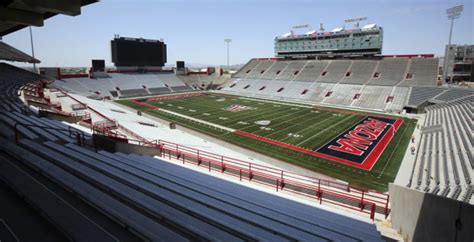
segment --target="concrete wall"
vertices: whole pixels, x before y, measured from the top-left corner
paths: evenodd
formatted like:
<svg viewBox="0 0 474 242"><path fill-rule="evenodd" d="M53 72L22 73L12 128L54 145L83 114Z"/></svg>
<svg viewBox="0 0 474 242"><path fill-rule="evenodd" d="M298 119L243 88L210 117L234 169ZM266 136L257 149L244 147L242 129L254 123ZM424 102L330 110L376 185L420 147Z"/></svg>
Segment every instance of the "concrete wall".
<svg viewBox="0 0 474 242"><path fill-rule="evenodd" d="M407 241L437 241L444 242L451 241L455 242L460 241L474 241L474 205L447 198L425 193L419 191L396 185L390 183L389 188L391 203L391 221L394 229L398 230Z"/></svg>
<svg viewBox="0 0 474 242"><path fill-rule="evenodd" d="M95 147L99 150L104 150L112 153L117 152L126 153L124 154L129 154L133 153L134 154L154 156L160 156L160 150L156 148L146 147L114 140L110 138L101 135L95 134L93 135L94 143Z"/></svg>

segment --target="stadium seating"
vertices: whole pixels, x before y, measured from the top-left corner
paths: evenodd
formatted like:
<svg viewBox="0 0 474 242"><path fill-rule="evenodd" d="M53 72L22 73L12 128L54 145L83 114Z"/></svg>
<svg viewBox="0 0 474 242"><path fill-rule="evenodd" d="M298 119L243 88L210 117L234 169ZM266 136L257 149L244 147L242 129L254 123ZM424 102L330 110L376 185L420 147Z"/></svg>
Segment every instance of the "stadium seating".
<svg viewBox="0 0 474 242"><path fill-rule="evenodd" d="M155 77L166 86L173 87L181 86L185 86L185 85L182 81L178 79L176 75L172 74L154 74ZM153 87L158 86L156 85L154 86L150 86L148 87Z"/></svg>
<svg viewBox="0 0 474 242"><path fill-rule="evenodd" d="M317 102L322 102L326 97L331 90L333 90L333 88L335 85L336 84L322 83L317 83L311 87L310 90L310 94L308 98L310 101Z"/></svg>
<svg viewBox="0 0 474 242"><path fill-rule="evenodd" d="M473 148L474 142L472 138L472 124L473 126L472 114L473 102L474 94L457 100L431 106L426 108L427 114L425 123L422 130L421 143L408 186L415 189L468 202L472 201L472 182L474 178L474 152Z"/></svg>
<svg viewBox="0 0 474 242"><path fill-rule="evenodd" d="M446 88L435 88L436 84L437 66L438 60L427 58L393 58L389 57L378 60L298 60L291 61L283 60L261 60L253 59L237 72L238 76L246 78L238 78L220 88L219 90L240 95L261 96L267 98L273 98L306 101L340 106L379 110L390 112L400 112L406 107L415 108L446 90ZM292 82L286 85L279 81ZM284 88L281 92L274 92L282 88ZM433 101L445 101L441 98ZM448 101L450 94L445 94ZM244 69L248 74L243 76ZM457 96L454 92L451 96ZM308 85L303 84L306 81Z"/></svg>
<svg viewBox="0 0 474 242"><path fill-rule="evenodd" d="M174 86L170 88L174 91L172 92L185 92L192 91L194 90L190 87L185 85L186 86Z"/></svg>
<svg viewBox="0 0 474 242"><path fill-rule="evenodd" d="M245 76L245 78L252 79L260 79L261 77L276 61L268 60L261 60L263 61L259 61L257 65Z"/></svg>
<svg viewBox="0 0 474 242"><path fill-rule="evenodd" d="M302 68L306 65L307 65L308 61L291 61L288 65L276 78L277 80L281 80L288 81L294 80L295 76L301 76L297 73L302 72ZM311 72L309 76L308 75L308 80L304 80L307 81L311 81L316 79L318 77L312 76L311 77ZM297 80L301 80L301 77L300 79Z"/></svg>
<svg viewBox="0 0 474 242"><path fill-rule="evenodd" d="M10 61L30 62L31 63L39 63L39 60L36 59L29 55L24 53L13 47L0 40L0 59Z"/></svg>
<svg viewBox="0 0 474 242"><path fill-rule="evenodd" d="M270 96L269 97L281 95L285 93L287 91L286 88L289 85L291 85L291 82L275 80L273 80L260 84L259 82L259 86L256 86L259 88L256 93L260 95ZM259 90L263 87L265 87L265 89L261 90Z"/></svg>
<svg viewBox="0 0 474 242"><path fill-rule="evenodd" d="M259 62L258 60L254 59L252 59L244 66L232 76L235 78L242 78L246 76L252 69L256 67Z"/></svg>
<svg viewBox="0 0 474 242"><path fill-rule="evenodd" d="M410 96L408 101L408 105L410 106L414 106L415 107L419 105L436 96L445 91L445 89L432 87L413 87L411 90Z"/></svg>
<svg viewBox="0 0 474 242"><path fill-rule="evenodd" d="M273 79L279 75L282 71L284 71L287 66L289 62L283 61L276 61L269 69L269 70L264 73L261 77L261 79Z"/></svg>
<svg viewBox="0 0 474 242"><path fill-rule="evenodd" d="M390 95L392 92L393 87L377 86L366 86L362 89L362 93L359 99L356 100L353 104L353 106L363 108L382 110L384 110L386 105L387 105L387 99Z"/></svg>
<svg viewBox="0 0 474 242"><path fill-rule="evenodd" d="M326 73L323 77L323 74L318 80L318 82L332 83L336 83L338 82L345 76L346 72L353 62L349 60L332 60L326 69Z"/></svg>
<svg viewBox="0 0 474 242"><path fill-rule="evenodd" d="M295 100L303 100L307 99L310 95L310 87L316 83L306 82L297 81L293 81L291 82L287 82L287 84L282 92L276 94L275 96L277 97L281 97L286 99ZM304 94L302 93L305 92Z"/></svg>
<svg viewBox="0 0 474 242"><path fill-rule="evenodd" d="M391 95L393 98L391 103L387 108L388 111L398 111L403 110L408 100L409 94L410 96L410 90L412 90L408 87L398 87L397 85Z"/></svg>
<svg viewBox="0 0 474 242"><path fill-rule="evenodd" d="M121 90L120 93L120 97L132 97L141 96L150 95L146 90L142 88L143 89L129 89Z"/></svg>
<svg viewBox="0 0 474 242"><path fill-rule="evenodd" d="M12 75L10 69L7 74L0 72L1 95L9 105L2 105L1 125L0 142L0 180L6 184L15 187L15 192L25 199L70 239L81 241L136 241L140 240L167 241L223 240L230 241L256 240L277 241L299 240L304 241L327 241L331 240L346 241L383 241L374 225L243 186L185 168L156 158L131 154L111 153L103 151L96 153L90 148L78 145L66 135L65 123L26 115L20 112L9 112L12 106L21 106L16 92L20 86L40 77L24 78L21 71ZM31 126L19 128L20 133L18 145L13 142L13 132L8 132L16 122L39 124L62 130L47 129ZM18 81L8 78L18 75Z"/></svg>
<svg viewBox="0 0 474 242"><path fill-rule="evenodd" d="M348 72L344 73L344 76L340 83L347 84L363 84L367 82L372 76L374 71L378 64L378 62L376 61L369 60L365 61L361 60L362 61L353 61Z"/></svg>
<svg viewBox="0 0 474 242"><path fill-rule="evenodd" d="M458 88L454 87L450 88L423 87L422 87L412 87L407 106L412 107L416 107L420 105L429 101L436 103L441 103L451 101L468 96L474 94L474 90L465 88Z"/></svg>
<svg viewBox="0 0 474 242"><path fill-rule="evenodd" d="M79 94L85 96L93 96L97 99L112 95L115 98L114 94L121 97L130 97L148 95L165 94L171 92L168 86L175 92L181 92L192 91L193 89L187 86L173 74L140 74L136 73L132 74L126 73L108 73L109 78L97 78L93 79L87 78L67 78L63 80L54 81L55 86L63 89L69 92Z"/></svg>
<svg viewBox="0 0 474 242"><path fill-rule="evenodd" d="M157 88L150 88L148 89L151 94L156 95L166 94L170 93L170 89L166 87L159 87Z"/></svg>
<svg viewBox="0 0 474 242"><path fill-rule="evenodd" d="M351 104L355 99L356 94L359 94L363 86L359 85L348 85L336 84L333 89L333 90L332 94L323 101L323 103L330 104L346 106L350 106Z"/></svg>
<svg viewBox="0 0 474 242"><path fill-rule="evenodd" d="M271 82L271 80L262 80L258 79L256 80L250 80L248 85L242 86L240 86L241 88L242 93L246 93L249 95L254 95L260 93L260 89L266 86L266 84Z"/></svg>
<svg viewBox="0 0 474 242"><path fill-rule="evenodd" d="M472 95L474 94L474 90L465 88L450 88L435 97L434 98L435 101L441 101L445 102L452 101L457 99L462 98L466 96Z"/></svg>
<svg viewBox="0 0 474 242"><path fill-rule="evenodd" d="M393 86L399 83L405 77L405 73L409 62L409 58L386 58L381 60L374 74L371 78L367 83L367 85L392 86ZM374 77L375 74L378 77Z"/></svg>
<svg viewBox="0 0 474 242"><path fill-rule="evenodd" d="M324 69L325 69L329 62L324 60L323 61L319 60L316 60L312 61L308 61L308 63L297 73L295 78L294 79L294 80L299 81L316 81L321 75Z"/></svg>
<svg viewBox="0 0 474 242"><path fill-rule="evenodd" d="M437 84L438 64L439 60L435 58L413 58L411 60L410 67L407 73L411 74L412 78L408 79L404 78L404 80L398 85L403 86L409 86L413 87L424 86L428 86L435 87Z"/></svg>

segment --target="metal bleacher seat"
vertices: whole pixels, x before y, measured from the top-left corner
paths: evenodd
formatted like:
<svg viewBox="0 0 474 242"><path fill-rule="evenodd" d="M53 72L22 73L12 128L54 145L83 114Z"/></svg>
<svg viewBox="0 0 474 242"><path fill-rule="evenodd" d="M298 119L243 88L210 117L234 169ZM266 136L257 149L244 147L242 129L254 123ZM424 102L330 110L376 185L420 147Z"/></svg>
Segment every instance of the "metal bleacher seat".
<svg viewBox="0 0 474 242"><path fill-rule="evenodd" d="M353 106L357 107L374 109L383 110L387 104L386 99L387 101L387 97L391 94L392 90L393 87L379 86L366 86L362 89L360 97L353 105Z"/></svg>
<svg viewBox="0 0 474 242"><path fill-rule="evenodd" d="M239 236L257 239L270 239L277 241L284 239L279 236L289 236L295 239L316 241L320 240L321 235L334 239L351 240L345 232L353 221L349 222L329 216L325 222L331 230L309 224L303 219L293 219L301 226L295 227L286 225L286 220L281 220L286 217L283 209L271 209L272 199L268 198L255 203L254 199L257 194L253 195L249 202L239 201L236 197L242 197L241 193L248 197L248 188L244 188L242 192L235 189L241 186L226 182L212 182L213 178L184 169L168 163L163 163L153 158L134 155L112 154L105 152L99 152L105 156L96 155L92 152L82 151L82 156L70 150L53 143L48 143L48 146L71 155L77 159L105 175L118 179L132 186L140 187L140 191L154 197L158 196L164 199L169 199L176 203L175 207L180 205L186 208L184 216L196 213L201 213L201 223L221 224L218 228L224 230L234 230L243 234ZM356 231L352 228L351 237L356 234L359 238L378 238L365 231ZM195 224L187 220L182 221L189 226L194 226L194 231L199 232L203 225ZM226 215L211 211L216 208L221 209L226 207ZM135 195L141 201L146 199L142 196L138 196L136 192L129 190L130 196ZM94 175L94 180L101 176L89 170L90 176ZM82 148L69 145L67 145L78 151ZM216 189L209 188L210 184L216 184ZM249 224L243 224L242 221L253 221ZM245 204L246 211L241 210L243 204ZM152 185L152 184L160 184L160 188ZM231 218L236 216L241 222ZM167 213L171 213L173 209L168 209ZM306 230L305 227L309 227L313 230ZM197 187L201 187L200 191L196 191ZM337 222L329 222L330 218ZM248 202L255 204L250 207ZM207 223L206 218L212 220ZM90 157L85 157L87 152ZM319 221L325 218L319 217ZM258 224L257 228L252 224ZM223 234L228 238L229 234ZM231 193L234 197L229 197Z"/></svg>
<svg viewBox="0 0 474 242"><path fill-rule="evenodd" d="M46 160L33 155L29 152L25 153L28 155L24 158L29 165L49 176L64 186L73 191L82 199L93 204L104 213L106 213L115 220L130 227L131 229L136 231L150 239L160 241L167 239L175 241L187 241L181 236L133 209L92 185L85 180L66 171L72 167L77 167L76 174L82 170L92 171L71 161L69 158L60 155L31 140L20 140L21 143L30 150L48 157L53 158ZM50 160L58 162L56 163L50 162ZM25 156L17 154L21 157ZM69 163L64 162L69 161Z"/></svg>
<svg viewBox="0 0 474 242"><path fill-rule="evenodd" d="M291 61L287 66L275 79L278 80L289 81L294 80L298 73L302 72L302 68L309 62L307 61Z"/></svg>
<svg viewBox="0 0 474 242"><path fill-rule="evenodd" d="M170 89L166 87L160 87L156 88L150 88L148 89L150 93L157 95L163 94L167 94L170 93Z"/></svg>
<svg viewBox="0 0 474 242"><path fill-rule="evenodd" d="M192 91L194 90L190 87L185 85L186 86L172 86L171 89L175 92L183 92Z"/></svg>
<svg viewBox="0 0 474 242"><path fill-rule="evenodd" d="M346 72L353 62L349 60L331 60L329 64L326 69L326 73L324 76L322 75L319 77L318 82L331 83L336 83L338 82L345 76Z"/></svg>
<svg viewBox="0 0 474 242"><path fill-rule="evenodd" d="M409 87L395 87L393 94L393 98L392 103L390 109L396 111L402 111L406 104L407 104L410 91L411 91Z"/></svg>
<svg viewBox="0 0 474 242"><path fill-rule="evenodd" d="M205 174L159 159L131 154L111 153L103 151L94 152L94 147L85 147L73 144L74 140L61 139L67 134L67 130L44 129L40 130L32 126L25 126L20 130L21 134L17 143L11 140L0 139L5 145L0 146L0 178L15 188L18 194L23 196L52 223L72 241L134 241L138 240L163 241L343 241L382 241L380 234L372 224L241 185ZM63 123L14 112L0 116L3 122L11 127L17 120L39 125L63 129L68 127ZM58 139L48 139L47 135L36 135L45 132Z"/></svg>
<svg viewBox="0 0 474 242"><path fill-rule="evenodd" d="M432 87L413 87L411 91L409 99L407 105L412 106L417 106L438 95L446 90L447 89Z"/></svg>
<svg viewBox="0 0 474 242"><path fill-rule="evenodd" d="M408 73L412 74L412 78L408 79L404 78L404 80L398 85L402 86L421 87L421 86L432 87L436 87L437 83L438 67L438 59L434 58L412 58L411 60L410 67Z"/></svg>
<svg viewBox="0 0 474 242"><path fill-rule="evenodd" d="M441 101L446 101L444 102L450 101L461 98L471 95L474 95L474 89L460 88L449 88L443 93L435 97L434 100Z"/></svg>
<svg viewBox="0 0 474 242"><path fill-rule="evenodd" d="M18 132L22 135L29 138L30 139L36 139L40 137L35 133L29 129L23 126L18 126L20 127L17 127ZM8 129L12 130L17 121L16 120L11 118L6 115L8 113L0 113L0 120L6 124L9 125Z"/></svg>
<svg viewBox="0 0 474 242"><path fill-rule="evenodd" d="M261 77L261 79L270 79L270 80L275 78L283 71L284 71L288 64L292 62L282 61L276 61L268 70L264 72L264 73Z"/></svg>
<svg viewBox="0 0 474 242"><path fill-rule="evenodd" d="M296 77L292 80L299 81L311 81L309 82L316 81L321 75L323 70L325 69L329 62L325 60L312 60L307 62L301 70L300 69L296 75L293 71L293 73Z"/></svg>
<svg viewBox="0 0 474 242"><path fill-rule="evenodd" d="M346 236L341 233L338 237L337 234L353 225L361 226L353 221L346 223L342 217L338 216L331 217L327 212L320 210L314 211L314 213L304 213L303 211L307 209L306 205L296 204L288 200L273 196L269 194L261 194L254 190L248 190L247 188L231 183L212 182L215 178L210 178L205 175L193 172L186 169L179 169L178 171L174 165L167 163L157 163L157 159L145 156L119 154L125 161L129 165L142 167L140 168L148 171L152 169L154 174L161 176L174 177L174 179L181 178L179 183L184 186L191 186L195 189L198 187L207 187L207 190L213 191L211 196L215 196L231 204L250 209L252 212L274 218L276 220L284 220L291 219L294 223L298 223L301 229L307 228L307 231L313 231L317 233L323 232L334 239L338 238L343 238ZM332 233L326 230L306 224L307 221L314 221L316 218L325 222L331 221L332 225L328 226L334 228L334 232L339 231L336 233ZM355 230L353 234L362 238L370 238L371 236L359 230ZM371 226L363 225L362 227L368 232L372 230ZM105 151L100 153L106 154Z"/></svg>
<svg viewBox="0 0 474 242"><path fill-rule="evenodd" d="M140 96L149 95L149 94L145 89L141 88L142 89L132 89L120 90L121 97L131 97Z"/></svg>
<svg viewBox="0 0 474 242"><path fill-rule="evenodd" d="M284 88L288 85L292 85L287 81L273 80L267 80L269 81L263 80L258 80L258 85L254 85L253 88L249 88L249 92L267 96L270 97L276 96L285 92ZM260 91L261 88L265 88L261 90Z"/></svg>
<svg viewBox="0 0 474 242"><path fill-rule="evenodd" d="M332 90L335 84L327 83L315 83L309 90L309 95L308 99L311 101L318 102L322 102L325 98L328 92Z"/></svg>
<svg viewBox="0 0 474 242"><path fill-rule="evenodd" d="M232 76L236 78L241 78L246 76L252 69L256 67L259 62L259 60L253 59L252 58L249 62L236 73Z"/></svg>
<svg viewBox="0 0 474 242"><path fill-rule="evenodd" d="M360 85L339 84L335 85L333 89L333 93L327 98L322 102L325 103L344 106L348 106L354 101L354 97L361 91L362 87L361 85Z"/></svg>
<svg viewBox="0 0 474 242"><path fill-rule="evenodd" d="M22 195L23 199L35 204L35 208L39 210L56 224L60 226L71 238L77 241L117 241L118 239L104 229L94 221L65 200L52 189L47 187L23 170L14 162L6 158L0 156L0 178L15 188L15 192ZM6 149L18 159L26 156L29 152L13 144L7 140L0 138L0 142L3 144L1 149ZM41 163L48 163L41 158L30 154L26 159L36 164L29 164L37 169L44 170L40 166ZM58 171L56 176L60 175Z"/></svg>
<svg viewBox="0 0 474 242"><path fill-rule="evenodd" d="M99 160L105 164L97 163L88 165L100 170L112 176L110 167L116 167L115 172L124 171L140 179L134 181L145 181L156 183L197 199L207 193L206 202L213 202L226 201L227 206L244 207L256 216L262 216L287 223L296 224L300 230L291 232L291 228L283 227L279 230L280 234L290 233L292 238L313 238L309 240L316 241L322 235L327 239L348 241L355 237L370 240L379 240L378 236L374 236L375 228L367 224L358 222L321 210L316 210L311 213L305 213L307 208L303 210L302 205L289 203L285 199L263 194L264 197L259 197L259 192L230 183L214 182L213 178L182 168L177 170L176 166L168 163L162 163L155 159L130 155L111 154L106 152L95 153L74 145L67 145L69 150L53 143L47 143L50 147L68 154L83 162L87 160ZM271 220L264 222L260 218L252 222L263 223L267 226L271 225ZM311 231L312 237L308 234L301 231ZM53 156L63 160L64 157ZM72 154L71 149L78 152ZM241 211L238 216L244 216ZM81 157L76 153L82 153ZM317 225L313 223L319 221Z"/></svg>
<svg viewBox="0 0 474 242"><path fill-rule="evenodd" d="M467 120L463 115L463 108L470 100L470 96L447 102L434 105L427 108L427 114L421 141L416 162L417 185L409 184L412 188L421 189L420 184L423 178L427 187L433 187L430 192L438 195L460 200L466 199L467 189L471 186L474 175L474 167L472 163L472 144L468 138L471 133ZM431 186L433 179L435 184ZM445 184L440 184L442 180ZM436 129L429 129L433 127Z"/></svg>
<svg viewBox="0 0 474 242"><path fill-rule="evenodd" d="M54 143L49 142L44 144L62 155L67 155L73 159L84 165L84 172L94 176L94 180L98 183L106 185L111 190L116 192L118 196L135 204L140 206L153 216L171 221L176 224L185 229L205 237L207 233L211 233L217 239L223 240L238 239L226 232L201 221L204 220L203 216L211 216L213 213L206 213L207 208L203 207L198 204L177 195L171 191L162 187L161 184L156 182L152 183L144 179L146 177L154 177L151 175L145 176L139 176L134 173L124 172L132 169L124 166L119 168L110 165L115 162L96 155L92 157L71 149ZM192 210L198 210L197 214L192 212ZM172 200L173 206L168 203ZM196 219L199 215L202 219ZM78 170L79 166L74 169ZM179 206L186 206L181 208ZM85 168L86 166L91 169ZM123 183L118 182L123 181Z"/></svg>
<svg viewBox="0 0 474 242"><path fill-rule="evenodd" d="M245 78L252 79L260 79L261 77L276 61L272 60L261 60L263 61L259 61L257 65L245 76Z"/></svg>
<svg viewBox="0 0 474 242"><path fill-rule="evenodd" d="M167 86L171 87L175 86L185 86L185 83L176 76L177 75L171 74L162 73L160 74L154 74L159 81L160 85L152 85L148 86L149 88L156 87L160 87Z"/></svg>
<svg viewBox="0 0 474 242"><path fill-rule="evenodd" d="M363 84L367 82L371 77L376 67L378 62L373 60L368 60L366 61L353 61L351 66L348 72L344 73L344 77L341 79L340 83L351 84Z"/></svg>
<svg viewBox="0 0 474 242"><path fill-rule="evenodd" d="M293 81L287 85L285 86L285 90L281 92L276 94L275 96L280 97L282 97L294 100L304 100L308 99L310 95L310 91L309 90L310 88L314 83L309 82ZM304 91L307 90L306 92ZM302 93L305 92L304 94Z"/></svg>
<svg viewBox="0 0 474 242"><path fill-rule="evenodd" d="M14 123L20 123L28 125L32 125L36 122L29 118L29 116L20 114L16 112L13 112L4 114L16 122ZM56 136L44 129L37 127L31 127L30 129L32 130L38 135L48 140L53 141L57 141L59 140Z"/></svg>
<svg viewBox="0 0 474 242"><path fill-rule="evenodd" d="M410 59L404 58L383 58L380 62L375 72L378 73L378 77L372 76L367 83L367 85L389 86L393 86L399 83L405 76L406 69Z"/></svg>

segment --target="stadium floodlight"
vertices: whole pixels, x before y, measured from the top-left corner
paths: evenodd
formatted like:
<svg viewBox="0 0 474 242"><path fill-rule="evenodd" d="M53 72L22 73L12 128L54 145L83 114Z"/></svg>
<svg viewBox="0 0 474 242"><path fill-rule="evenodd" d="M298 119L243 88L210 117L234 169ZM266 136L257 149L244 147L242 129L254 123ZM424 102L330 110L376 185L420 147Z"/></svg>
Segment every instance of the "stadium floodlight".
<svg viewBox="0 0 474 242"><path fill-rule="evenodd" d="M32 28L30 25L29 28L30 40L32 55L33 59L35 58L34 47L33 37ZM36 65L33 60L33 67L35 73L36 71Z"/></svg>
<svg viewBox="0 0 474 242"><path fill-rule="evenodd" d="M345 23L348 23L357 22L353 25L358 28L359 26L359 22L362 21L367 20L367 17L354 17L356 18L352 18L344 20Z"/></svg>
<svg viewBox="0 0 474 242"><path fill-rule="evenodd" d="M291 28L295 29L308 28L311 28L311 25L307 24L302 24L304 25L296 25Z"/></svg>
<svg viewBox="0 0 474 242"><path fill-rule="evenodd" d="M228 43L227 44L227 68L229 71L229 46L231 41L232 43L232 39L226 38L228 39L224 39L224 42Z"/></svg>
<svg viewBox="0 0 474 242"><path fill-rule="evenodd" d="M444 61L443 74L443 79L446 80L447 74L448 62L448 58L450 54L450 48L452 37L453 26L454 20L455 19L459 18L463 10L464 5L458 5L447 9L446 12L447 15L449 20L451 21L450 25L450 29L448 43L445 53Z"/></svg>

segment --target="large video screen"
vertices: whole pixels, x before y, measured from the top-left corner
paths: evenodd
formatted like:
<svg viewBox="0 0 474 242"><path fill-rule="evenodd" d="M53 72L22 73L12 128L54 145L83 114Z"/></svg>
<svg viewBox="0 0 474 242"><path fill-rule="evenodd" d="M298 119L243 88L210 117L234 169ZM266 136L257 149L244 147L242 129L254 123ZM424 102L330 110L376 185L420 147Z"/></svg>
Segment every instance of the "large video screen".
<svg viewBox="0 0 474 242"><path fill-rule="evenodd" d="M112 62L117 66L163 66L167 62L166 47L166 43L156 40L149 40L130 38L125 38L116 38L111 41L112 57Z"/></svg>

